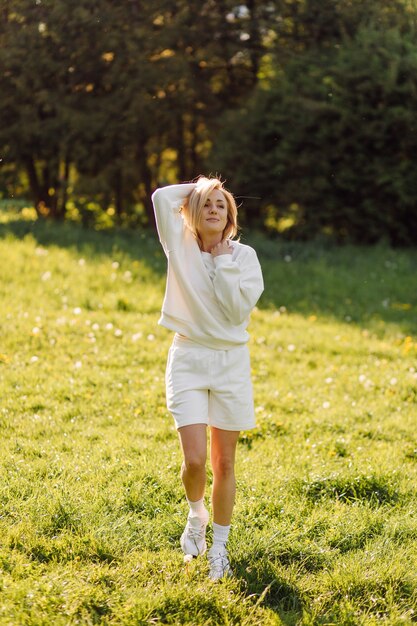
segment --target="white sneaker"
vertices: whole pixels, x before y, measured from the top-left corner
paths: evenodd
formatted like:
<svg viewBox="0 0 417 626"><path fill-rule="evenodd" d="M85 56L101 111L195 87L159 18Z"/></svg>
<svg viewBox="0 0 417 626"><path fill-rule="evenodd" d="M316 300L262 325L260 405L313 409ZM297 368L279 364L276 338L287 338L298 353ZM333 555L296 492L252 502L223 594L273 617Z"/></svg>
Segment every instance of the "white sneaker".
<svg viewBox="0 0 417 626"><path fill-rule="evenodd" d="M194 516L189 515L187 521L184 531L180 539L180 544L183 551L186 555L189 554L193 556L203 555L206 551L207 547L205 535L209 517L209 512L205 511L204 517Z"/></svg>
<svg viewBox="0 0 417 626"><path fill-rule="evenodd" d="M233 574L229 561L227 552L224 547L220 552L218 549L214 550L211 548L208 554L208 558L210 567L209 577L212 581L216 581L225 577L232 576Z"/></svg>

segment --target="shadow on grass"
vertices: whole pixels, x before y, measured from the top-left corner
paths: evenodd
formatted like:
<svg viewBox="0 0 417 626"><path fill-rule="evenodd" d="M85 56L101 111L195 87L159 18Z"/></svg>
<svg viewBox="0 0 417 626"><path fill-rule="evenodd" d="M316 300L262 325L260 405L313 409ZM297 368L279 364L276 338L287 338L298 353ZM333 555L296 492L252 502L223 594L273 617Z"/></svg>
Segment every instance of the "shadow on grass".
<svg viewBox="0 0 417 626"><path fill-rule="evenodd" d="M17 219L4 223L0 223L0 238L11 236L17 239L23 239L30 235L38 245L43 247L54 246L66 249L73 249L87 258L93 258L99 256L126 256L133 260L143 261L153 272L161 276L166 270L166 262L164 254L155 233L151 231L141 230L106 230L100 231L84 228L78 224L66 222L60 223L44 220L22 220Z"/></svg>
<svg viewBox="0 0 417 626"><path fill-rule="evenodd" d="M269 562L260 554L255 562L246 560L234 560L233 567L236 578L240 580L243 593L248 597L254 597L256 605L265 607L271 610L277 614L283 623L289 626L293 626L298 623L302 615L302 601L300 593L296 586L290 582L278 576L273 564Z"/></svg>
<svg viewBox="0 0 417 626"><path fill-rule="evenodd" d="M173 593L160 601L149 614L150 619L149 623L176 624L225 624L225 611L219 603L216 597L197 593L189 596L183 593Z"/></svg>
<svg viewBox="0 0 417 626"><path fill-rule="evenodd" d="M385 245L365 246L339 245L329 242L286 242L282 240L273 240L254 234L247 242L257 250L262 265L265 283L265 290L260 303L260 308L283 309L289 313L296 313L308 317L312 316L330 318L347 324L383 330L384 324L392 324L408 335L417 334L417 293L415 289L415 277L417 270L417 253L415 249L393 249Z"/></svg>
<svg viewBox="0 0 417 626"><path fill-rule="evenodd" d="M319 477L311 481L295 481L295 491L304 496L313 503L325 499L330 499L337 500L348 503L365 503L372 507L377 507L383 505L388 505L395 506L401 498L405 497L398 492L397 485L392 481L392 477L388 476L363 475L355 476L348 476L330 475L332 476Z"/></svg>
<svg viewBox="0 0 417 626"><path fill-rule="evenodd" d="M259 303L261 309L279 309L283 307L290 313L335 319L347 324L365 326L372 325L381 328L386 324L393 324L409 335L417 334L417 293L415 289L414 277L417 271L417 251L410 249L393 250L386 246L361 247L357 246L338 246L328 243L306 243L271 240L261 234L253 233L242 238L242 242L251 245L256 249L262 265L265 282L265 290ZM0 225L0 238L11 235L19 240L30 234L38 244L46 247L52 245L64 248L73 248L86 257L101 255L125 255L133 260L141 260L160 277L166 272L166 261L155 232L151 230L127 230L95 231L73 223L58 223L46 220L24 220L17 217Z"/></svg>

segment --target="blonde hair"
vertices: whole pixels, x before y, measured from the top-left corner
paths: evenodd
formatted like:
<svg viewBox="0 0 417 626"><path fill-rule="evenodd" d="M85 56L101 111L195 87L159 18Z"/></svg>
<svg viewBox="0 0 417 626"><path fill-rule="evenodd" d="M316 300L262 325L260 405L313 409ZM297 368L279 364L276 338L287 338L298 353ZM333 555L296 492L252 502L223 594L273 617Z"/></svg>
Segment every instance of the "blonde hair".
<svg viewBox="0 0 417 626"><path fill-rule="evenodd" d="M229 191L225 189L222 181L217 178L209 178L202 176L197 180L196 186L186 199L182 207L182 212L185 222L194 235L201 248L202 242L198 232L198 225L200 221L203 208L211 192L216 189L222 192L225 198L227 206L227 223L223 233L222 240L231 239L236 236L238 231L237 214L237 206L234 197Z"/></svg>

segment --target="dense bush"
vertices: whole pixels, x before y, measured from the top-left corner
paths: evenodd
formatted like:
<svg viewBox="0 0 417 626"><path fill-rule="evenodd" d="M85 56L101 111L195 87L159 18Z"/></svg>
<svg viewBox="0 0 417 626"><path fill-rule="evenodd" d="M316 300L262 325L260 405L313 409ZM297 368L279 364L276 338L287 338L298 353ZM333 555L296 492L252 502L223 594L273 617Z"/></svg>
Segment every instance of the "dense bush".
<svg viewBox="0 0 417 626"><path fill-rule="evenodd" d="M259 89L246 109L226 119L225 128L218 139L219 153L223 155L222 170L233 172L229 183L241 193L256 198L245 202L247 219L258 214L260 205L262 218L274 227L287 226L286 235L307 239L327 232L342 240L371 243L385 238L394 244L409 244L417 241L417 203L415 194L417 175L417 47L414 36L394 28L388 31L363 26L353 38L328 50L310 51L287 64L284 72L279 73L267 89Z"/></svg>

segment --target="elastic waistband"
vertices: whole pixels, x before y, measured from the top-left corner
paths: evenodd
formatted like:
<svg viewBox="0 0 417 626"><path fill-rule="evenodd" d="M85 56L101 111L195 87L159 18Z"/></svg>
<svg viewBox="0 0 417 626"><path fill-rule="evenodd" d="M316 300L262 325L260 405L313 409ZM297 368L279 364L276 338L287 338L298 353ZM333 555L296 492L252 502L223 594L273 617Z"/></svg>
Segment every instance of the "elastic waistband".
<svg viewBox="0 0 417 626"><path fill-rule="evenodd" d="M178 347L186 347L190 349L203 349L206 347L178 333L177 332L174 336L173 343L172 345Z"/></svg>
<svg viewBox="0 0 417 626"><path fill-rule="evenodd" d="M192 350L206 350L216 352L233 350L237 348L241 348L247 346L247 343L238 344L226 350L219 348L212 348L196 342L178 333L174 335L172 346L177 347L181 347L186 348Z"/></svg>

